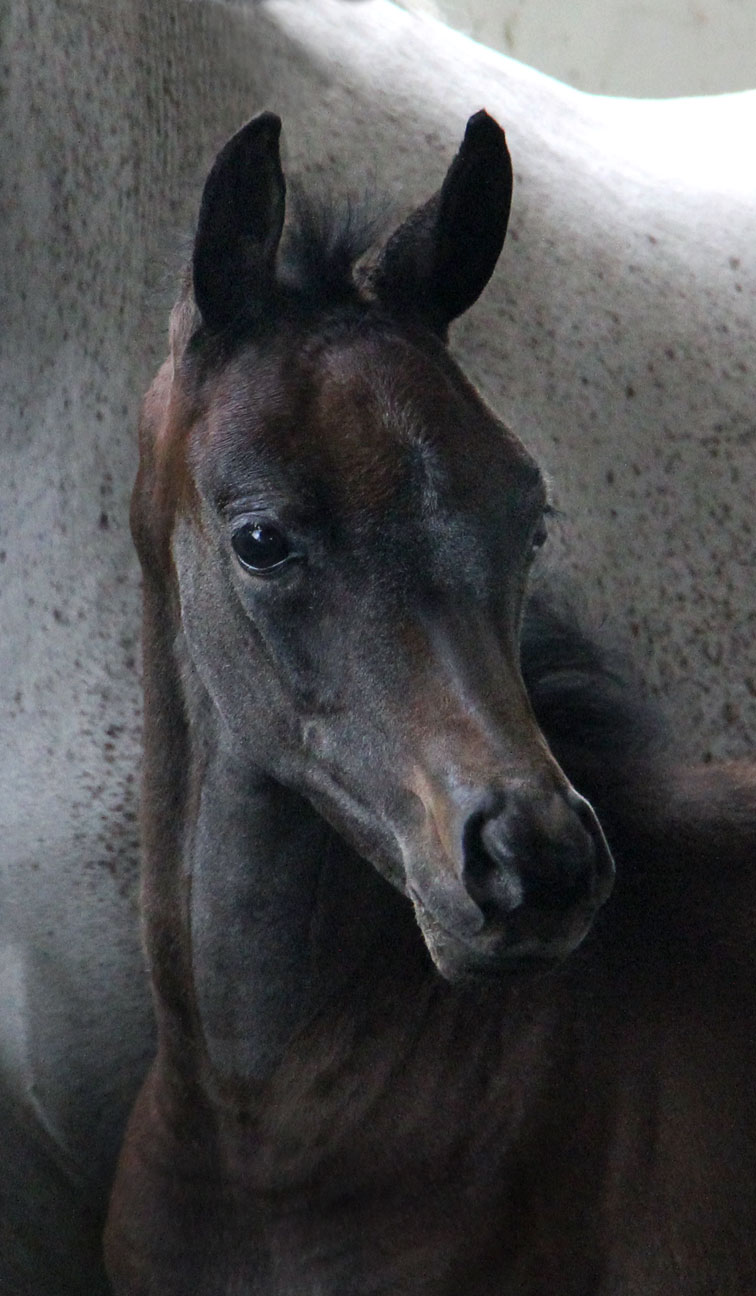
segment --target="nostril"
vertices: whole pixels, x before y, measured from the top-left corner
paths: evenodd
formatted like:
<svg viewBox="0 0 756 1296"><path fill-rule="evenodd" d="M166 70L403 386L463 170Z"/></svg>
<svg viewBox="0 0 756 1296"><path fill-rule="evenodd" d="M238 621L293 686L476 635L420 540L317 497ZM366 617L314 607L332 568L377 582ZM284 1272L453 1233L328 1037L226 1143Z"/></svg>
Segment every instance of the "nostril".
<svg viewBox="0 0 756 1296"><path fill-rule="evenodd" d="M542 833L532 841L529 863L525 865L528 879L527 893L530 903L541 909L566 909L584 901L592 889L597 859L596 843L593 835L575 811L568 810L561 825L561 830L558 835Z"/></svg>
<svg viewBox="0 0 756 1296"><path fill-rule="evenodd" d="M555 793L547 799L511 798L505 808L493 816L484 812L471 816L464 831L464 882L469 894L487 918L503 917L526 904L540 910L565 910L582 902L592 893L598 862L597 840L593 828L595 818L587 803L575 795L575 803Z"/></svg>
<svg viewBox="0 0 756 1296"><path fill-rule="evenodd" d="M510 913L521 906L524 900L524 886L516 869L514 856L500 833L491 834L491 825L497 823L500 816L492 819L482 812L471 816L466 825L463 836L464 863L463 878L466 889L486 918L493 918L503 913Z"/></svg>
<svg viewBox="0 0 756 1296"><path fill-rule="evenodd" d="M527 871L527 900L540 909L564 909L580 903L591 891L596 859L596 850L593 838L577 821L572 831L561 842L543 841L535 847Z"/></svg>

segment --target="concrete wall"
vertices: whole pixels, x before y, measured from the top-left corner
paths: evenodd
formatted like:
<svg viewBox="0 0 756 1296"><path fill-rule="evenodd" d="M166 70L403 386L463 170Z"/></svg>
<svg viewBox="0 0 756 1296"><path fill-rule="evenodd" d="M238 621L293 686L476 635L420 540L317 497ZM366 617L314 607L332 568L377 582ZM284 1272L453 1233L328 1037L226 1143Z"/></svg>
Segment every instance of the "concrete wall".
<svg viewBox="0 0 756 1296"><path fill-rule="evenodd" d="M718 93L751 88L756 84L756 3L752 0L571 0L570 4L560 0L407 0L407 7L435 14L475 39L586 91L614 95L659 97Z"/></svg>

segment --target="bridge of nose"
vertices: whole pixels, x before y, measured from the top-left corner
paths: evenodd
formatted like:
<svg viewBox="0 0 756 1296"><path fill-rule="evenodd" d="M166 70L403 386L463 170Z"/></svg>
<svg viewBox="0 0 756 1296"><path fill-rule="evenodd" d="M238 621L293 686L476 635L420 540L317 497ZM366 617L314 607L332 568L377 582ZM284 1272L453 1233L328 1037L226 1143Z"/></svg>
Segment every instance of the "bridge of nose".
<svg viewBox="0 0 756 1296"><path fill-rule="evenodd" d="M406 866L409 892L432 908L441 923L459 934L477 932L492 913L500 915L553 889L555 905L593 890L593 870L601 865L601 833L589 807L575 792L552 755L532 711L512 646L498 638L479 608L469 623L460 620L459 609L447 618L438 608L431 625L418 625L414 677L398 723L406 727L415 756L408 779L415 807L407 832ZM466 655L460 666L460 651L471 638L476 641L472 667ZM487 884L496 872L496 887Z"/></svg>

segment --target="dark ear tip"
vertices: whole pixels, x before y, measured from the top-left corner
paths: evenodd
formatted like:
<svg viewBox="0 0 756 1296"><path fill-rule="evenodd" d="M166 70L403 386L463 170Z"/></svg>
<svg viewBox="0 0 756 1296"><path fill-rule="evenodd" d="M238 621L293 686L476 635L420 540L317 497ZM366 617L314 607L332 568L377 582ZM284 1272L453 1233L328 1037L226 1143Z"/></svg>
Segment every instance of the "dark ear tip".
<svg viewBox="0 0 756 1296"><path fill-rule="evenodd" d="M482 109L470 117L467 123L462 147L465 151L470 148L495 152L509 156L506 141L505 132L492 116Z"/></svg>
<svg viewBox="0 0 756 1296"><path fill-rule="evenodd" d="M267 111L257 115L244 124L228 141L221 151L220 157L235 155L241 150L246 152L251 144L255 145L263 151L276 147L279 141L282 127L281 118L276 114Z"/></svg>
<svg viewBox="0 0 756 1296"><path fill-rule="evenodd" d="M254 129L261 137L266 138L273 142L277 142L280 137L282 126L282 119L276 114L266 110L250 120L247 124L247 129Z"/></svg>

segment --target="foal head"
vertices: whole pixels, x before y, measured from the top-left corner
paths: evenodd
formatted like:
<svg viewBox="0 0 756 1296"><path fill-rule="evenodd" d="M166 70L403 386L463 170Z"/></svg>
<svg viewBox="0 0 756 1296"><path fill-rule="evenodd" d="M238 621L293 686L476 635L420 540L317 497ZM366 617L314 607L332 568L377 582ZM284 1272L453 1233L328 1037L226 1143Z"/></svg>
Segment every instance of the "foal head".
<svg viewBox="0 0 756 1296"><path fill-rule="evenodd" d="M161 584L207 703L240 766L297 791L358 851L411 899L430 953L441 973L455 980L565 955L579 943L611 887L612 862L595 815L559 769L533 717L518 668L519 619L531 558L544 538L545 489L538 467L517 438L493 416L450 358L444 343L448 323L475 301L493 270L504 239L511 193L511 167L502 131L484 112L470 120L461 148L439 193L395 231L360 290L355 284L346 238L283 237L285 186L278 153L279 120L267 113L250 122L222 150L205 185L188 289L173 315L172 356L145 400L141 470L134 502L135 531L147 577Z"/></svg>

